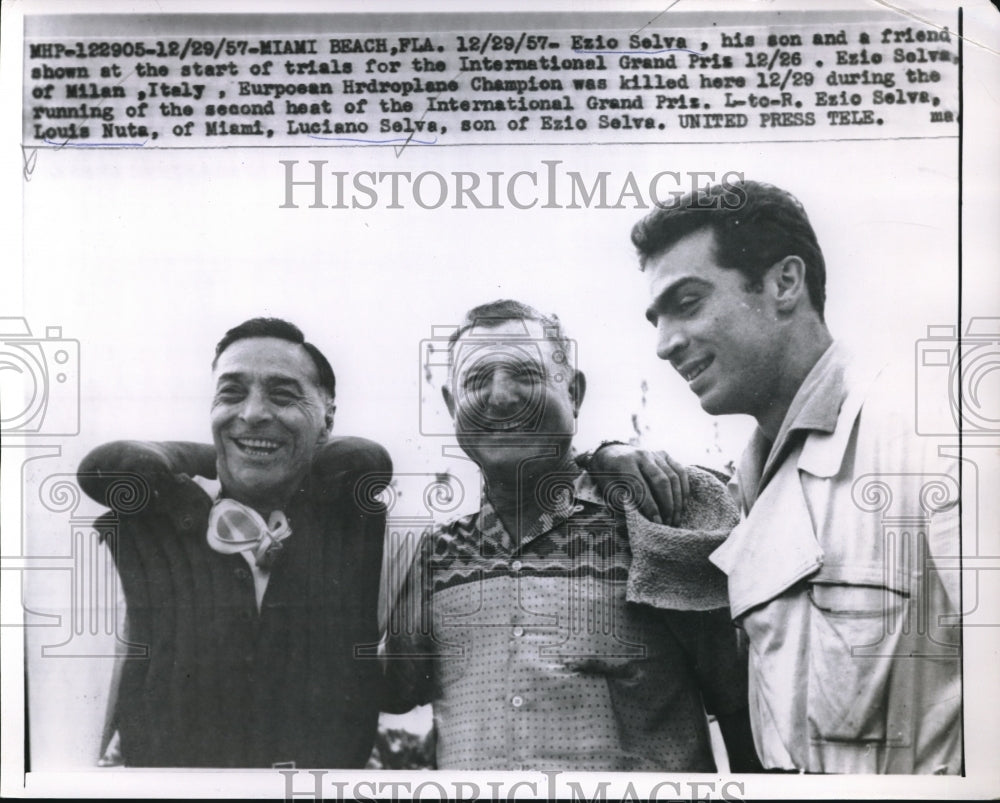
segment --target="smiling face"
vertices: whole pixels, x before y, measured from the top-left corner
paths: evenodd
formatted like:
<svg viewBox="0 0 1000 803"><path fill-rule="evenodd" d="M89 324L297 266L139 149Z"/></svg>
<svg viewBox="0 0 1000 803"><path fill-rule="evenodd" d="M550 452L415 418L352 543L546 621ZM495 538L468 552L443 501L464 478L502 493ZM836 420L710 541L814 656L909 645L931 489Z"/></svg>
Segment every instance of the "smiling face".
<svg viewBox="0 0 1000 803"><path fill-rule="evenodd" d="M714 232L706 227L686 236L647 262L644 268L649 280L651 302L646 316L657 329L657 354L661 359L669 360L699 398L702 408L713 415L745 413L761 419L776 401L781 385L785 360L782 342L788 338L779 323L773 295L767 285L760 293L746 289L746 277L737 270L719 267L714 255Z"/></svg>
<svg viewBox="0 0 1000 803"><path fill-rule="evenodd" d="M327 440L332 422L332 402L318 384L315 364L302 346L279 338L255 337L235 341L219 356L214 372L215 394L210 415L220 480L227 495L256 509L281 507L296 489L310 469L316 449Z"/></svg>
<svg viewBox="0 0 1000 803"><path fill-rule="evenodd" d="M508 469L526 459L553 457L552 462L559 462L569 448L575 429L575 421L583 395L583 376L575 371L561 344L546 337L542 323L532 320L511 319L488 327L475 327L462 335L453 347L451 380L443 389L445 400L452 415L460 445L488 474L493 469Z"/></svg>

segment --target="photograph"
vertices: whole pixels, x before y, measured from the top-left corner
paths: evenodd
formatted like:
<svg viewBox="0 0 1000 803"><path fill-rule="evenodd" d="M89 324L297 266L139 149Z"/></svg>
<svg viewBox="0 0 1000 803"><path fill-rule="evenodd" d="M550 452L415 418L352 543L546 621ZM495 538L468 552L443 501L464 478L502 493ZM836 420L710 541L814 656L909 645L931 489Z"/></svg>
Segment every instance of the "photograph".
<svg viewBox="0 0 1000 803"><path fill-rule="evenodd" d="M1000 11L987 0L568 2L152 2L28 0L0 5L6 235L0 327L2 586L2 794L12 797L703 800L996 797L999 793L1000 510L993 491L1000 476L1000 147Z"/></svg>

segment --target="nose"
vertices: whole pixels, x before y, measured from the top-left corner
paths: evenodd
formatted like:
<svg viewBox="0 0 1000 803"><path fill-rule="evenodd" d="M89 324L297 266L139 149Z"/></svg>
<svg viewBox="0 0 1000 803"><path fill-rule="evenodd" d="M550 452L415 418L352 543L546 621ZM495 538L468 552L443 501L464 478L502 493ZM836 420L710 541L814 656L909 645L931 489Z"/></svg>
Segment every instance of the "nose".
<svg viewBox="0 0 1000 803"><path fill-rule="evenodd" d="M263 392L253 388L247 395L240 410L240 418L249 425L257 424L270 419L273 415L270 403Z"/></svg>
<svg viewBox="0 0 1000 803"><path fill-rule="evenodd" d="M659 358L663 360L671 360L680 354L686 346L688 341L683 327L671 322L664 317L660 317L657 323L657 346L656 351Z"/></svg>
<svg viewBox="0 0 1000 803"><path fill-rule="evenodd" d="M499 408L507 407L518 403L520 396L517 381L507 369L501 368L493 372L488 384L488 401L491 406Z"/></svg>

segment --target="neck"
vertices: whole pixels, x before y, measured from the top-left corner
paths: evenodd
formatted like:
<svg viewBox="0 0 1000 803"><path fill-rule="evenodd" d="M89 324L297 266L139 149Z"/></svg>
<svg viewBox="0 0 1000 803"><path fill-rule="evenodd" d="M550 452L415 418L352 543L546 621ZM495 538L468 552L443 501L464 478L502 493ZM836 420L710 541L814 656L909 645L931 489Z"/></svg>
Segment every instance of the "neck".
<svg viewBox="0 0 1000 803"><path fill-rule="evenodd" d="M782 369L770 394L765 408L754 416L762 432L773 442L776 438L793 400L807 376L832 343L833 339L825 324L817 319L806 325L798 332L790 334L789 342L793 345L782 357Z"/></svg>
<svg viewBox="0 0 1000 803"><path fill-rule="evenodd" d="M254 510L266 521L274 511L281 511L287 513L291 500L295 494L295 490L301 487L301 483L296 483L293 489L282 489L269 493L265 496L255 495L251 497L245 494L231 492L223 485L221 495L226 498L230 498Z"/></svg>
<svg viewBox="0 0 1000 803"><path fill-rule="evenodd" d="M536 492L542 479L549 474L563 469L566 465L568 453L562 452L557 455L514 461L508 464L489 466L481 466L488 496L494 508L502 519L517 517L524 521L541 513L542 507L536 498Z"/></svg>

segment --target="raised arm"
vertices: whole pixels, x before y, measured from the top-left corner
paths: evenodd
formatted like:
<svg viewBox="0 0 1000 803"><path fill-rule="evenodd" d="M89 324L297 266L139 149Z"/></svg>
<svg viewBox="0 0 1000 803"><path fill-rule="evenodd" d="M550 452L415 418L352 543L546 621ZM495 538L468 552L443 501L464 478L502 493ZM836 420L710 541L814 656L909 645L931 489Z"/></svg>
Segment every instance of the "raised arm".
<svg viewBox="0 0 1000 803"><path fill-rule="evenodd" d="M588 469L603 492L608 493L625 482L634 507L646 518L656 523L678 524L690 493L688 470L674 460L665 452L642 449L619 443L609 442L601 445L591 454L578 457L581 467Z"/></svg>
<svg viewBox="0 0 1000 803"><path fill-rule="evenodd" d="M347 502L357 511L369 514L382 514L386 512L377 497L380 492L391 480L393 467L389 454L379 443L359 437L345 436L332 438L318 450L314 458L312 472L314 485L323 497L336 504Z"/></svg>
<svg viewBox="0 0 1000 803"><path fill-rule="evenodd" d="M202 505L207 495L191 479L194 475L213 479L216 474L214 447L209 444L185 442L149 442L122 440L105 444L94 449L81 462L78 472L78 483L85 493L100 504L114 508L116 504L115 490L121 488L123 483L138 483L137 493L147 499L146 508L130 508L130 512L140 513L145 509L173 514L178 511L187 511L191 504Z"/></svg>
<svg viewBox="0 0 1000 803"><path fill-rule="evenodd" d="M80 463L78 478L81 488L96 501L104 503L110 475L126 473L136 474L152 484L163 482L176 474L197 475L212 478L216 476L215 451L211 445L186 442L148 442L128 440L109 442L94 449Z"/></svg>
<svg viewBox="0 0 1000 803"><path fill-rule="evenodd" d="M711 473L692 466L689 470L690 495L677 527L649 522L633 510L627 510L625 516L628 526L628 538L633 557L629 572L627 591L627 600L667 610L709 610L729 606L726 575L709 561L709 555L723 543L739 520L739 513L725 486Z"/></svg>
<svg viewBox="0 0 1000 803"><path fill-rule="evenodd" d="M372 481L380 477L383 481L380 487L376 482L376 492L391 479L393 466L392 461L386 449L376 442L361 437L344 436L332 438L317 451L313 465L313 473L325 482L343 482L356 483L360 481Z"/></svg>

